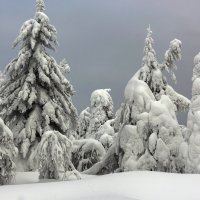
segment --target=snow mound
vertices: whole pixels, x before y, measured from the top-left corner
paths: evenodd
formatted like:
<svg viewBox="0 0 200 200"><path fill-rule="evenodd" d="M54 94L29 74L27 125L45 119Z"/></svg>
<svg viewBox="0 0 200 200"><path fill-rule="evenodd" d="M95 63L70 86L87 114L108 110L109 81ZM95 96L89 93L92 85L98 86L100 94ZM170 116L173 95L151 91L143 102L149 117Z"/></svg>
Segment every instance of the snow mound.
<svg viewBox="0 0 200 200"><path fill-rule="evenodd" d="M135 102L135 103L140 111L149 110L150 108L151 101L154 101L155 99L153 94L149 88L149 87L145 82L138 79L138 74L141 72L139 71L134 75L128 83L125 89L125 94L124 92L125 98L125 100L129 102Z"/></svg>
<svg viewBox="0 0 200 200"><path fill-rule="evenodd" d="M2 200L64 200L68 199L73 200L143 200L197 200L200 195L199 185L200 179L200 175L186 175L151 172L130 172L126 173L112 174L104 176L86 176L81 180L76 181L44 183L38 184L16 185L6 186L0 187L0 192ZM18 174L16 182L22 179L30 183L29 174ZM36 181L32 172L30 175L33 179L33 183ZM38 176L37 172L35 176Z"/></svg>

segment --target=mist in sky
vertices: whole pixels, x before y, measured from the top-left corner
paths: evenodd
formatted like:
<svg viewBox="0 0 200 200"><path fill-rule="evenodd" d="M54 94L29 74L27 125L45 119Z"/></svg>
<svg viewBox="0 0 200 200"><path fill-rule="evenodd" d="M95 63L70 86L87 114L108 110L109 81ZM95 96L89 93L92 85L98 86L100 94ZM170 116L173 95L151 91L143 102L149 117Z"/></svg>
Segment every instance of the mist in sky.
<svg viewBox="0 0 200 200"><path fill-rule="evenodd" d="M168 81L176 91L191 99L193 60L194 56L200 51L200 26L198 25L200 3L200 0L167 0L68 0L46 0L46 13L50 19L51 23L57 28L59 45L56 51L50 53L59 61L66 58L71 68L71 72L68 77L73 85L76 91L73 101L79 112L89 105L90 95L94 89L111 88L115 109L117 110L123 101L124 96L123 92L127 82L141 66L143 54L144 40L146 36L146 29L150 24L153 32L154 46L159 62L163 61L165 51L168 49L170 41L176 38L182 41L183 46L182 53L182 60L177 63L178 69L176 73L177 79L177 83L175 86L168 78ZM30 1L24 0L0 0L0 65L2 70L18 53L19 47L13 50L12 44L19 32L21 26L23 22L33 17L35 13L35 0ZM187 113L178 116L180 122L186 125Z"/></svg>

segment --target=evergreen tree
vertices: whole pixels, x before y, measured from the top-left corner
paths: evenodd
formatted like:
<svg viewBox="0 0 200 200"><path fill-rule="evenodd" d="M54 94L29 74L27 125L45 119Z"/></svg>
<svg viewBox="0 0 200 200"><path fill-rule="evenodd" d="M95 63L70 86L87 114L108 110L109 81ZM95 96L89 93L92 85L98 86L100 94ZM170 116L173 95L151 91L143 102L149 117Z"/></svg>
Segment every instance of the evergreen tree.
<svg viewBox="0 0 200 200"><path fill-rule="evenodd" d="M96 134L101 126L102 125L108 120L109 120L113 118L113 103L112 98L109 93L110 91L110 89L97 89L99 90L95 90L91 95L90 101L91 103L90 112L91 112L89 124L87 133L86 134L86 138L93 138L98 139Z"/></svg>
<svg viewBox="0 0 200 200"><path fill-rule="evenodd" d="M45 131L51 130L55 130L67 136L76 130L77 122L77 111L72 103L71 98L74 92L72 86L65 76L69 71L69 67L64 60L59 65L54 58L47 53L47 49L54 49L57 44L56 30L54 26L50 24L49 19L44 12L45 8L44 0L36 0L36 13L34 18L27 21L22 25L20 32L14 43L14 47L20 43L21 45L18 57L13 60L8 64L7 69L8 78L0 92L0 97L2 98L1 105L2 110L1 114L5 122L15 134L15 143L19 149L20 156L26 159L31 156L33 150L37 145Z"/></svg>
<svg viewBox="0 0 200 200"><path fill-rule="evenodd" d="M187 137L185 139L185 144L183 144L182 149L183 158L187 159L186 166L186 171L192 173L200 173L200 122L200 73L200 53L199 53L194 57L194 62L193 79L192 96L190 109L188 115L187 127L188 131ZM185 153L187 152L188 154Z"/></svg>
<svg viewBox="0 0 200 200"><path fill-rule="evenodd" d="M183 96L175 92L167 83L166 79L163 75L163 70L171 71L173 79L176 79L173 71L175 68L175 61L181 59L181 42L176 39L170 42L170 48L166 51L164 61L161 65L157 60L155 51L153 47L152 31L148 28L147 36L145 40L144 55L142 67L138 71L128 83L125 89L125 101L117 112L114 126L116 131L118 131L117 139L109 150L103 160L95 165L86 173L101 174L117 171L144 170L153 170L160 171L177 172L181 171L182 163L178 158L180 145L183 141L181 130L177 120L175 112L185 110L189 108L190 101Z"/></svg>
<svg viewBox="0 0 200 200"><path fill-rule="evenodd" d="M0 185L8 184L12 182L15 175L16 167L15 162L14 162L17 156L18 151L14 144L13 139L13 135L9 128L5 125L2 119L0 119Z"/></svg>

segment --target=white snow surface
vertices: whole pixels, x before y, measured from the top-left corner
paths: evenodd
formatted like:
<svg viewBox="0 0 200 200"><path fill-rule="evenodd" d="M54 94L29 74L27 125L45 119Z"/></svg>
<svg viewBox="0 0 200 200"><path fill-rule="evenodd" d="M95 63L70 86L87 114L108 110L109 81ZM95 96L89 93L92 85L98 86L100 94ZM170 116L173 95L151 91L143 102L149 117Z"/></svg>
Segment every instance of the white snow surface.
<svg viewBox="0 0 200 200"><path fill-rule="evenodd" d="M192 174L175 174L141 171L135 172L128 172L99 176L92 176L84 175L82 180L63 182L55 182L32 184L26 184L29 183L36 183L38 174L34 172L18 173L16 177L16 182L21 185L0 186L0 199L3 200L75 200L170 200L199 200L200 194L199 185L200 179L200 175Z"/></svg>

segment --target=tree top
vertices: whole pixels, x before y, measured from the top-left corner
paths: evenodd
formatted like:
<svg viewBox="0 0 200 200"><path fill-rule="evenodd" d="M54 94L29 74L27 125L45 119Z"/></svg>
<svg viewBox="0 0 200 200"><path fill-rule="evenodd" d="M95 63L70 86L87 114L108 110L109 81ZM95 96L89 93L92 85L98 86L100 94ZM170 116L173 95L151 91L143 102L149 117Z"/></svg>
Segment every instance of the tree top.
<svg viewBox="0 0 200 200"><path fill-rule="evenodd" d="M39 12L44 12L45 10L45 5L44 0L36 0L36 11Z"/></svg>
<svg viewBox="0 0 200 200"><path fill-rule="evenodd" d="M151 28L149 23L149 27L147 29L147 37L151 37L152 33Z"/></svg>

